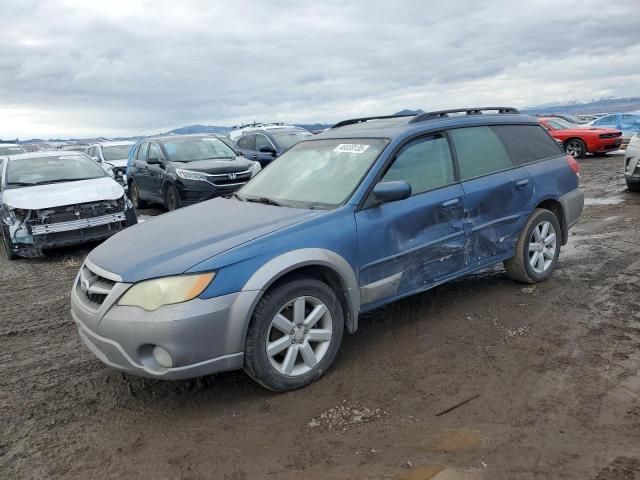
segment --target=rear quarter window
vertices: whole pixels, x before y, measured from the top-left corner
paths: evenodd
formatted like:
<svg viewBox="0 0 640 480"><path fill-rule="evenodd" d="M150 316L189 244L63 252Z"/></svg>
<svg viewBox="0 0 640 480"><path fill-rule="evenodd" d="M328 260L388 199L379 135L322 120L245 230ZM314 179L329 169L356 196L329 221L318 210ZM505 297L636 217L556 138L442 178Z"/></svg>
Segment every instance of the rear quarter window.
<svg viewBox="0 0 640 480"><path fill-rule="evenodd" d="M517 166L556 156L564 154L550 135L545 132L542 127L535 125L500 125L491 127L501 141L504 145L513 163Z"/></svg>
<svg viewBox="0 0 640 480"><path fill-rule="evenodd" d="M467 180L511 168L513 164L503 144L490 126L481 126L479 127L467 127L450 130L453 139L457 155L461 180Z"/></svg>

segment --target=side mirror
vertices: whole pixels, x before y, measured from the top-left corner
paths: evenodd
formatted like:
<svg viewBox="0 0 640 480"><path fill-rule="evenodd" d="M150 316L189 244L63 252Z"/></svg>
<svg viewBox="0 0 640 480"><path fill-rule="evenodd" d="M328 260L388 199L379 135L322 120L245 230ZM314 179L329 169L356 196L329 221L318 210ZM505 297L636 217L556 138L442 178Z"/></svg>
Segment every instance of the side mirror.
<svg viewBox="0 0 640 480"><path fill-rule="evenodd" d="M405 199L411 196L412 190L410 184L405 181L391 181L387 182L381 182L376 185L373 190L373 198L380 203L387 203Z"/></svg>
<svg viewBox="0 0 640 480"><path fill-rule="evenodd" d="M161 163L159 159L156 157L152 157L147 159L147 164L152 165L156 165Z"/></svg>
<svg viewBox="0 0 640 480"><path fill-rule="evenodd" d="M275 149L273 147L265 145L263 145L259 147L259 152L264 153L270 153L274 155L277 153Z"/></svg>

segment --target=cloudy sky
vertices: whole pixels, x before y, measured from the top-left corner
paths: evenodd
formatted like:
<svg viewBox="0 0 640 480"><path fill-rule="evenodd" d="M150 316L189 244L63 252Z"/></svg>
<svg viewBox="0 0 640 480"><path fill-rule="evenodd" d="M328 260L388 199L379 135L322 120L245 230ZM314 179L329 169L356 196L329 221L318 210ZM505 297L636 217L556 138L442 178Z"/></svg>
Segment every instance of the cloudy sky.
<svg viewBox="0 0 640 480"><path fill-rule="evenodd" d="M0 138L111 136L148 134L194 123L229 125L250 121L331 122L354 116L392 113L405 108L432 109L487 104L522 106L575 99L640 95L640 3L636 0L618 0L610 5L600 0L465 1L381 0L166 1L110 0L1 0L0 5Z"/></svg>

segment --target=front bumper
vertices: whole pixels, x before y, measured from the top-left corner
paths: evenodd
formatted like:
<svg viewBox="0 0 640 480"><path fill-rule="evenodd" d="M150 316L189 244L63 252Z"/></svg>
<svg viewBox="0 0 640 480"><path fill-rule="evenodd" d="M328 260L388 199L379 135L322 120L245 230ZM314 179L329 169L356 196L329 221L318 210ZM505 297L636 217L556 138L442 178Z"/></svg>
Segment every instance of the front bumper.
<svg viewBox="0 0 640 480"><path fill-rule="evenodd" d="M244 185L246 181L235 182L227 185L215 185L209 182L188 180L180 180L175 183L182 205L188 205L231 194L236 191Z"/></svg>
<svg viewBox="0 0 640 480"><path fill-rule="evenodd" d="M616 137L618 138L600 139L591 147L591 152L595 153L596 152L601 152L614 151L620 149L622 144L622 137Z"/></svg>
<svg viewBox="0 0 640 480"><path fill-rule="evenodd" d="M200 298L178 304L164 306L152 312L136 307L117 305L117 301L131 285L117 281L101 305L93 305L87 301L76 279L71 296L71 312L83 342L101 361L113 368L141 376L174 380L196 377L214 373L242 368L245 332L251 309L258 292L253 291L239 292L204 300ZM152 352L154 346L159 346L171 356L172 366L167 368L159 364Z"/></svg>

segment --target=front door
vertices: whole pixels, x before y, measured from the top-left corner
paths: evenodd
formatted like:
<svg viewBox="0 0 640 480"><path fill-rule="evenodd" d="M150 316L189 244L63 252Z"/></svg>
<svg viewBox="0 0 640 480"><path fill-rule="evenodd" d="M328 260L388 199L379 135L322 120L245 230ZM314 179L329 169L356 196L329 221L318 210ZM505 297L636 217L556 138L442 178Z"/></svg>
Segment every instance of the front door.
<svg viewBox="0 0 640 480"><path fill-rule="evenodd" d="M356 214L359 256L361 296L363 305L376 306L398 297L423 290L442 280L455 274L464 268L464 238L463 215L465 199L462 187L456 183L452 158L447 138L442 134L438 133L410 141L401 149L380 182L404 180L412 186L412 195L407 199L366 208Z"/></svg>
<svg viewBox="0 0 640 480"><path fill-rule="evenodd" d="M276 153L266 152L261 152L260 149L262 147L267 147L273 149L275 152L276 150L274 146L267 136L263 134L256 134L255 148L256 152L256 158L251 158L258 161L263 167L267 165L273 161L276 155Z"/></svg>
<svg viewBox="0 0 640 480"><path fill-rule="evenodd" d="M163 189L164 178L166 173L166 167L160 147L156 142L151 142L149 148L148 159L156 159L161 163L148 163L148 190L152 196L160 201L164 201L162 188Z"/></svg>

